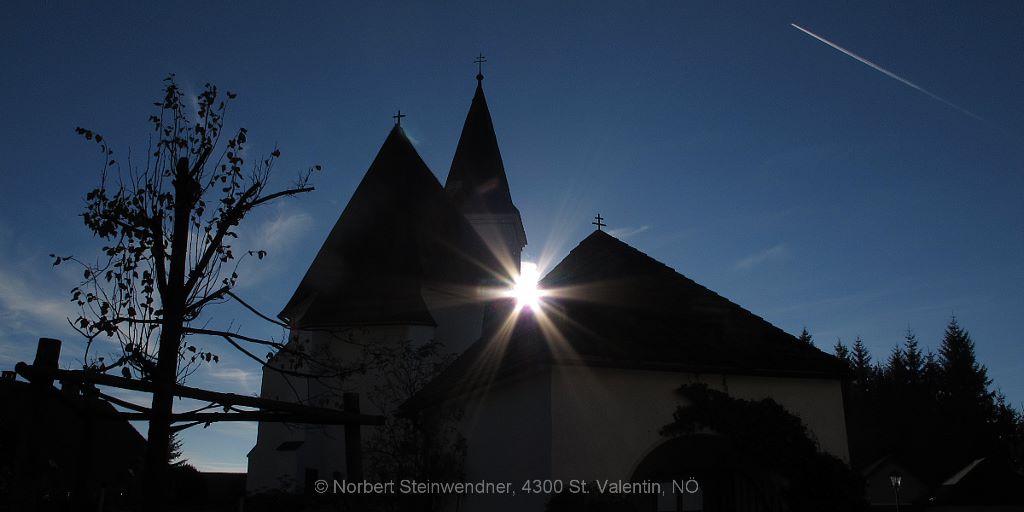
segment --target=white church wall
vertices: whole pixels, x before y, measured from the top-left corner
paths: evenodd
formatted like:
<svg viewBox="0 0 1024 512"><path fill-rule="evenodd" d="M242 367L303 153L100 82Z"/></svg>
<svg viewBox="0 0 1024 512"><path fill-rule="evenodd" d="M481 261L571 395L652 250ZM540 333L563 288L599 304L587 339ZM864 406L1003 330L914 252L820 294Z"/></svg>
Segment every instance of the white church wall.
<svg viewBox="0 0 1024 512"><path fill-rule="evenodd" d="M434 338L434 328L430 326L382 326L369 328L357 328L351 332L354 343L345 342L328 333L319 332L313 334L314 341L325 344L330 350L331 355L339 361L360 361L362 345L369 344L393 346L405 341L410 341L415 344L425 343ZM331 479L336 475L346 479L345 426L310 426L305 447L307 467L317 469L320 478ZM367 414L382 415L397 404L383 403L374 394L374 389L380 382L381 375L372 371L365 374L351 376L343 383L312 383L311 387L334 400L334 407L340 408L343 392L359 393L361 413ZM361 433L364 448L368 439L376 434L376 427L362 426Z"/></svg>
<svg viewBox="0 0 1024 512"><path fill-rule="evenodd" d="M297 451L282 451L277 449L285 442L305 442L305 430L281 423L261 423L257 426L257 442L248 455L247 492L252 493L263 492L275 489L297 492L302 482L295 479L300 470L299 457ZM288 376L276 371L263 371L260 396L269 399L296 402L298 397L307 397L306 380ZM271 365L289 366L285 356L279 356L270 361Z"/></svg>
<svg viewBox="0 0 1024 512"><path fill-rule="evenodd" d="M465 291L474 297L460 296L450 290L425 289L422 294L438 326L387 326L355 327L333 332L317 331L295 331L289 343L304 344L307 353L314 354L322 361L332 359L341 365L353 365L362 359L365 345L395 345L404 341L421 344L435 339L444 343L446 352L460 353L480 336L484 307L475 297L477 290ZM315 469L318 477L329 479L338 475L345 477L344 426L292 425L264 423L259 425L257 444L250 452L247 485L249 492L265 489L283 489L293 492L301 492L307 469ZM360 394L361 413L382 414L397 404L381 404L370 395L381 377L372 373L351 376L343 383L335 379L311 380L300 377L289 377L276 372L264 372L261 397L296 402L300 398L308 403L323 407L341 407L342 392L356 392ZM302 445L295 451L277 451L278 446L287 441L301 441ZM306 364L295 370L306 373L330 371ZM376 433L374 427L362 427L362 438L364 442ZM287 364L283 357L280 363Z"/></svg>
<svg viewBox="0 0 1024 512"><path fill-rule="evenodd" d="M579 366L556 366L552 371L552 470L554 478L573 479L629 479L634 465L646 451L662 438L657 430L672 420L672 414L681 402L674 392L685 379L681 375L656 372L637 372Z"/></svg>
<svg viewBox="0 0 1024 512"><path fill-rule="evenodd" d="M667 439L658 433L661 427L671 422L673 413L682 400L675 392L682 384L701 382L738 398L755 399L771 397L802 419L819 442L822 449L848 462L848 452L840 382L835 380L745 376L703 375L576 366L559 366L552 370L551 385L552 428L551 437L552 477L567 479L630 479L637 463Z"/></svg>
<svg viewBox="0 0 1024 512"><path fill-rule="evenodd" d="M313 332L308 334L313 343L325 348L327 354L341 365L348 366L358 365L363 359L364 347L370 346L381 347L396 347L400 343L407 341L417 344L422 344L434 339L435 330L434 326L408 326L397 325L391 326L356 327L340 332ZM372 370L365 373L352 375L343 382L324 381L320 383L314 382L310 384L312 390L335 402L334 406L341 407L342 392L355 392L360 394L361 412L368 414L383 414L382 408L390 404L376 404L370 395L379 382L380 375Z"/></svg>
<svg viewBox="0 0 1024 512"><path fill-rule="evenodd" d="M456 354L460 354L481 337L484 312L484 305L480 298L477 290L444 290L432 288L424 288L422 295L426 304L437 325L434 334L436 340L443 343L447 352Z"/></svg>
<svg viewBox="0 0 1024 512"><path fill-rule="evenodd" d="M250 493L273 489L295 492L302 492L307 469L315 470L318 479L345 478L344 426L302 425L271 423L259 423L256 446L250 451L247 489ZM381 407L368 396L380 377L373 374L351 376L343 382L337 379L312 380L303 377L287 376L275 371L264 371L261 397L292 402L301 400L312 405L341 408L342 392L356 392L360 394L361 412L365 414L382 414ZM319 331L301 331L293 333L291 344L305 343L309 354L327 354L337 362L346 365L356 364L360 359L365 344L394 344L408 340L419 344L434 338L434 328L429 326L378 326L356 328L334 333ZM325 372L330 370L307 364L294 370L305 373ZM302 445L292 451L281 451L277 448L287 441L301 441ZM363 426L362 431L363 441L374 434L374 427ZM281 364L287 364L282 356Z"/></svg>
<svg viewBox="0 0 1024 512"><path fill-rule="evenodd" d="M551 478L551 382L550 371L546 369L520 378L496 383L489 389L477 393L463 402L464 414L460 430L466 438L467 450L465 465L466 481L511 482L517 491L525 480ZM465 498L460 509L467 511L501 511L542 510L547 496L531 495L518 492L515 497L488 495L470 495Z"/></svg>

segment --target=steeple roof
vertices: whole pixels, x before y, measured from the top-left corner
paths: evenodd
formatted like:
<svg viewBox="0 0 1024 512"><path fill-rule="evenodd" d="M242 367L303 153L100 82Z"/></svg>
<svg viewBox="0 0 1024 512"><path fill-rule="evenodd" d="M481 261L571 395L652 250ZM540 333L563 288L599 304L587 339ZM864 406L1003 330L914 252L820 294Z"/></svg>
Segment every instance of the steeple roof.
<svg viewBox="0 0 1024 512"><path fill-rule="evenodd" d="M478 83L461 135L445 186L445 191L457 207L463 212L469 214L491 213L489 214L519 213L512 202L509 186L493 125L482 86L483 75L477 75Z"/></svg>
<svg viewBox="0 0 1024 512"><path fill-rule="evenodd" d="M473 228L447 199L439 182L420 157L401 127L395 125L280 316L299 328L363 325L401 324L433 325L434 321L422 297L423 286L475 286L490 270L499 268Z"/></svg>
<svg viewBox="0 0 1024 512"><path fill-rule="evenodd" d="M542 280L541 287L565 290L564 298L554 304L572 321L560 327L576 352L595 364L660 364L696 370L748 374L781 374L815 376L840 375L844 368L835 358L800 341L767 321L603 231L597 230L585 239Z"/></svg>
<svg viewBox="0 0 1024 512"><path fill-rule="evenodd" d="M535 314L521 314L507 344L495 344L487 332L406 406L413 409L436 400L451 397L499 379L524 372L541 365L574 365L685 372L825 378L841 378L848 371L838 359L802 342L759 317L603 231L594 231L541 280L539 288L556 291L544 301L552 327L564 337L553 342L546 339Z"/></svg>

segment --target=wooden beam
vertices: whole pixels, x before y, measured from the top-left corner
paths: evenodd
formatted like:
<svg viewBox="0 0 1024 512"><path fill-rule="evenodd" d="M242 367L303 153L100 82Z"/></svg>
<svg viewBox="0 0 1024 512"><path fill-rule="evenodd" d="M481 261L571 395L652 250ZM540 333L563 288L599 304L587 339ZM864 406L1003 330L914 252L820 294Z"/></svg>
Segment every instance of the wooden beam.
<svg viewBox="0 0 1024 512"><path fill-rule="evenodd" d="M239 406L257 408L266 413L291 413L293 418L318 418L322 420L331 419L329 424L360 425L383 425L384 416L369 415L276 400L272 400L229 393L222 393L179 385L175 385L172 392L176 396L215 403L226 406ZM94 384L150 393L154 392L156 386L151 382L124 378L101 373L73 370L45 368L20 362L15 367L17 372L29 381L43 380ZM303 423L319 423L319 421L301 421L296 419L288 422ZM257 420L234 420L238 421L259 421ZM127 414L147 414L145 413L123 413ZM175 421L195 421L184 419Z"/></svg>
<svg viewBox="0 0 1024 512"><path fill-rule="evenodd" d="M172 421L176 423L183 422L197 422L201 423L254 421L263 422L292 423L304 423L334 425L346 425L350 423L351 418L340 411L328 415L314 414L285 413L257 411L240 411L227 413L181 413L172 415ZM115 412L116 417L122 419L130 421L149 421L151 414L134 412Z"/></svg>

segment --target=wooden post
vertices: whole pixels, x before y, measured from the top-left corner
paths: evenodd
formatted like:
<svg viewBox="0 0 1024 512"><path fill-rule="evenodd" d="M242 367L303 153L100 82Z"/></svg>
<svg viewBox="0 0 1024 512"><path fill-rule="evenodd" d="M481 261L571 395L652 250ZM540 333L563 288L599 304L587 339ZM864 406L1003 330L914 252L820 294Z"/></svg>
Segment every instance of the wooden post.
<svg viewBox="0 0 1024 512"><path fill-rule="evenodd" d="M67 395L71 397L72 403L76 405L80 422L78 457L77 463L78 473L75 478L74 501L77 510L85 511L94 508L89 506L98 504L94 497L94 490L97 477L95 471L98 467L95 463L96 419L93 408L99 404L91 403L99 399L81 392L81 387L79 383L62 381L62 392L67 391Z"/></svg>
<svg viewBox="0 0 1024 512"><path fill-rule="evenodd" d="M75 473L71 497L72 509L83 511L87 510L86 504L91 491L90 479L93 475L91 460L92 456L91 451L93 440L93 430L91 409L82 396L80 383L75 381L62 381L60 392L63 398L78 414L80 422L77 434L78 450L76 456ZM72 434L68 430L65 435Z"/></svg>
<svg viewBox="0 0 1024 512"><path fill-rule="evenodd" d="M345 424L345 450L347 481L361 481L363 477L361 442L361 426L357 423ZM360 414L359 394L355 393L344 393L343 398L343 410L348 413L353 414Z"/></svg>
<svg viewBox="0 0 1024 512"><path fill-rule="evenodd" d="M40 338L38 342L36 355L33 364L36 367L56 370L58 367L58 362L61 349L61 340L49 338ZM44 388L53 385L53 377L43 377L45 378L35 379L31 382L36 389Z"/></svg>
<svg viewBox="0 0 1024 512"><path fill-rule="evenodd" d="M41 490L41 486L44 482L44 471L45 465L42 461L46 459L51 448L43 445L48 441L43 434L49 432L46 424L50 414L50 406L52 391L53 377L42 377L30 380L29 391L31 399L29 423L21 423L27 428L25 444L20 444L21 450L21 470L17 472L21 478L17 492L23 496L22 506L27 510L36 510ZM33 366L57 370L62 341L57 339L39 338Z"/></svg>

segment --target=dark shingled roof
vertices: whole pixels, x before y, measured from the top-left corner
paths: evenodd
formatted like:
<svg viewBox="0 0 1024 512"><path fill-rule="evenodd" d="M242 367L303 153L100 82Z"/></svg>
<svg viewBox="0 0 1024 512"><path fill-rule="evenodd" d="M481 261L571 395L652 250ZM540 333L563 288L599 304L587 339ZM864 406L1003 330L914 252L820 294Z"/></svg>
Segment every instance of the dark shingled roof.
<svg viewBox="0 0 1024 512"><path fill-rule="evenodd" d="M509 187L492 122L480 79L477 86L460 138L444 190L460 210L467 214L482 213L500 214L507 213L519 214L512 201Z"/></svg>
<svg viewBox="0 0 1024 512"><path fill-rule="evenodd" d="M475 286L498 266L470 224L447 199L439 182L420 157L400 126L395 125L376 157L280 316L298 328L317 328L362 325L435 325L422 296L422 286Z"/></svg>
<svg viewBox="0 0 1024 512"><path fill-rule="evenodd" d="M522 314L507 345L498 348L486 334L407 405L412 408L459 394L490 382L544 364L566 364L688 372L838 378L848 372L838 359L800 341L757 316L605 232L596 230L568 254L540 283L541 288L556 292L545 300L547 315L566 339L562 342L545 339L533 313Z"/></svg>

